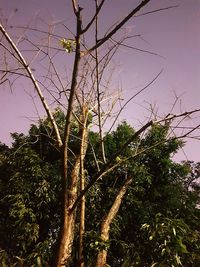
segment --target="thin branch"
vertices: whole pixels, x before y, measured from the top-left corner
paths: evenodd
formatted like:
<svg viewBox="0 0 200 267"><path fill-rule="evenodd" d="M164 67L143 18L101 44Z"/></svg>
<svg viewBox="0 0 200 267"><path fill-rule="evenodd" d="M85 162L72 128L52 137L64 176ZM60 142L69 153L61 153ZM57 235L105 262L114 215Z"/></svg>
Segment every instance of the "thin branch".
<svg viewBox="0 0 200 267"><path fill-rule="evenodd" d="M123 47L135 50L140 52L147 53L151 55L157 56L161 58L166 59L164 56L158 54L158 53L143 49L132 46L126 44L120 43L113 39L114 38L109 38L112 39L110 40L117 44L119 44L119 46L123 46Z"/></svg>
<svg viewBox="0 0 200 267"><path fill-rule="evenodd" d="M101 110L101 95L100 88L99 71L99 63L98 48L96 48L95 51L95 60L96 66L95 64L96 76L96 81L97 97L97 101L98 119L99 133L100 137L100 141L102 156L103 162L106 163L106 158L105 154L104 143L102 131ZM96 45L98 42L98 11L97 0L95 1L96 5L96 9L95 24L95 39Z"/></svg>
<svg viewBox="0 0 200 267"><path fill-rule="evenodd" d="M93 17L87 25L81 32L81 34L83 34L88 31L88 30L94 22L100 11L105 1L106 0L102 0L100 4L97 6L96 11Z"/></svg>
<svg viewBox="0 0 200 267"><path fill-rule="evenodd" d="M152 80L146 85L131 97L126 101L119 111L116 117L109 130L108 133L110 132L117 120L119 116L129 102L131 102L134 98L145 90L152 84L156 81L163 71L163 69L152 79L154 80Z"/></svg>
<svg viewBox="0 0 200 267"><path fill-rule="evenodd" d="M21 53L12 40L6 31L0 23L0 30L8 42L15 52L19 58L19 61L23 66L27 72L29 77L31 80L35 88L43 106L51 122L55 132L57 138L58 146L61 147L62 145L62 140L60 135L59 130L53 115L42 93L42 91L39 86L37 81L34 76L29 66L25 60Z"/></svg>
<svg viewBox="0 0 200 267"><path fill-rule="evenodd" d="M11 28L22 29L26 29L32 31L34 31L45 34L45 35L48 34L49 34L49 32L35 28L29 27L25 26L27 27L21 26L15 26ZM51 37L52 36L55 38L59 39L63 38L63 34L62 36L60 35L56 35L58 34L51 33Z"/></svg>
<svg viewBox="0 0 200 267"><path fill-rule="evenodd" d="M74 12L76 16L78 15L79 17L79 14L78 14L80 10L79 11L79 7L77 3L77 0L72 0L72 4Z"/></svg>
<svg viewBox="0 0 200 267"><path fill-rule="evenodd" d="M128 21L142 8L147 5L150 1L151 0L144 0L135 8L121 21L115 26L113 30L112 30L104 37L100 40L99 39L98 43L93 46L93 47L86 51L81 54L84 55L85 55L92 52L93 51L97 48L104 44L107 40L111 38L116 32L122 28L124 24Z"/></svg>
<svg viewBox="0 0 200 267"><path fill-rule="evenodd" d="M170 6L162 8L157 9L143 13L135 16L136 17L144 16L145 15L155 13L162 11L164 11L170 9L179 7L179 5L172 5L174 6Z"/></svg>
<svg viewBox="0 0 200 267"><path fill-rule="evenodd" d="M2 78L1 77L1 81L7 74L11 74L21 76L28 78L29 78L29 75L23 74L23 73L11 70L1 70L0 68L0 72L3 72L4 74Z"/></svg>
<svg viewBox="0 0 200 267"><path fill-rule="evenodd" d="M199 112L200 112L200 107L199 109L191 110L192 111L187 111L183 113L177 114L169 114L163 119L159 119L161 120L156 121L156 123L160 123L162 122L174 120L175 118L184 117L182 116L188 117L193 114Z"/></svg>

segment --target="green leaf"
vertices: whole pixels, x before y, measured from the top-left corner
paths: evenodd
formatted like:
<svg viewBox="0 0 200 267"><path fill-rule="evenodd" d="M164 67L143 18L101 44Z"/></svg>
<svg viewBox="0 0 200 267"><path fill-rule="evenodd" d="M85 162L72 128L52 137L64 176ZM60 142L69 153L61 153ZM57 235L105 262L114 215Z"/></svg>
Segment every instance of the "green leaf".
<svg viewBox="0 0 200 267"><path fill-rule="evenodd" d="M185 244L183 244L182 239L179 238L178 241L180 252L185 253L189 253Z"/></svg>
<svg viewBox="0 0 200 267"><path fill-rule="evenodd" d="M66 39L64 38L60 40L60 43L61 45L66 51L68 53L74 52L76 43L75 40L70 39Z"/></svg>

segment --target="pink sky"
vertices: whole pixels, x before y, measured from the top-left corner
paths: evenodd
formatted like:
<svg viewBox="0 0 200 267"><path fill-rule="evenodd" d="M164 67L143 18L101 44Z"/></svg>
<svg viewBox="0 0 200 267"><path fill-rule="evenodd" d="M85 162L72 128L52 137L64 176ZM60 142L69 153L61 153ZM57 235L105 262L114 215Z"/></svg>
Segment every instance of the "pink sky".
<svg viewBox="0 0 200 267"><path fill-rule="evenodd" d="M116 70L114 85L119 85L123 88L125 100L129 98L148 82L163 68L163 72L157 81L142 94L133 100L121 115L120 119L126 119L134 126L138 127L140 123L146 121L149 114L146 109L150 103L157 106L159 114L163 115L168 113L174 100L174 91L180 98L176 111L179 112L181 107L182 111L196 109L200 108L200 0L154 0L144 9L147 11L157 8L178 4L180 7L153 14L136 18L127 23L126 28L132 34L141 34L145 41L137 40L130 45L157 53L163 57L154 56L129 49L121 49L119 54L115 59L114 63L118 66ZM11 140L9 134L11 132L27 132L29 125L37 120L37 113L35 109L31 98L27 93L27 84L21 80L17 87L12 93L5 88L0 87L0 141L10 144ZM10 25L27 25L37 13L45 20L52 21L59 21L64 20L66 25L72 26L74 21L72 16L70 0L60 0L56 1L46 0L1 0L0 4L1 12L6 17L10 17ZM100 19L101 30L107 29L109 25L113 23L115 18L119 19L140 1L130 0L107 0L102 16ZM199 161L200 142L188 140L188 143L184 150L189 160ZM90 13L91 9L90 5L93 1L87 0L82 0L79 5L84 6L83 16L88 17ZM192 122L187 121L190 126L200 123L200 118ZM180 152L177 158L185 160L184 154ZM13 13L14 8L17 8L19 12ZM85 2L90 3L87 7Z"/></svg>

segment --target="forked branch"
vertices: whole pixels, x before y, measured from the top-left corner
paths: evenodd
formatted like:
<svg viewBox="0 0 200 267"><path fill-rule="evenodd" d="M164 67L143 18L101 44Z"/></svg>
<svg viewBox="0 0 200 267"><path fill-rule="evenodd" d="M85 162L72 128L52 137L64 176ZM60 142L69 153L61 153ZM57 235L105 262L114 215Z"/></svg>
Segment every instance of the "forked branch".
<svg viewBox="0 0 200 267"><path fill-rule="evenodd" d="M38 95L45 110L49 119L50 119L51 123L56 135L58 146L61 147L62 145L62 141L58 127L52 112L51 111L43 95L39 85L32 72L31 69L27 63L25 59L7 32L4 27L0 24L0 30L4 37L5 37L9 44L15 52L19 59L18 60L19 63L23 66L34 86Z"/></svg>

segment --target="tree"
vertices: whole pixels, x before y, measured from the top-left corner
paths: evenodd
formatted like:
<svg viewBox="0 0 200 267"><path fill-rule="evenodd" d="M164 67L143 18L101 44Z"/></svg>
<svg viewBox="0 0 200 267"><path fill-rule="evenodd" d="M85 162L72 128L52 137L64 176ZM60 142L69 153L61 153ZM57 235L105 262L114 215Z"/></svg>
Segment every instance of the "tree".
<svg viewBox="0 0 200 267"><path fill-rule="evenodd" d="M198 168L193 172L187 165L188 163L179 164L173 161L171 157L182 145L180 141L171 139L161 144L152 151L141 156L137 165L142 175L137 174L133 186L129 188L127 195L122 207L122 214L119 214L124 222L118 226L121 230L119 240L116 244L117 248L113 247L117 258L115 265L118 266L117 262L123 262L123 257L127 260L126 264L136 266L178 266L182 264L184 266L198 266L199 262L199 258L196 252L199 246L199 231L198 227L193 228L193 224L199 216L199 209L197 208L199 195L199 189L192 190L187 188L186 191L184 185L188 179L188 174L197 173ZM164 140L167 136L167 127L161 127L157 125L147 134L146 138L142 140L143 146L159 140ZM122 258L118 258L120 250L122 253ZM126 210L131 210L131 213L125 213ZM196 186L199 188L197 180ZM190 211L193 215L190 217ZM129 234L126 236L127 230ZM193 203L191 206L191 199Z"/></svg>
<svg viewBox="0 0 200 267"><path fill-rule="evenodd" d="M62 189L61 194L60 226L53 266L64 266L69 264L72 253L72 246L76 229L75 224L76 220L77 208L81 201L82 205L81 219L82 223L84 218L85 195L96 182L109 174L120 165L124 164L130 157L125 157L121 160L121 155L131 143L138 139L143 132L155 123L152 119L144 125L137 131L116 150L109 159L106 157L104 149L104 140L102 126L110 114L111 110L104 111L104 102L107 97L107 92L103 88L108 87L109 81L105 84L103 77L106 77L106 70L110 61L119 47L127 37L125 35L119 36L118 42L113 39L114 35L119 34L125 23L135 16L138 12L148 5L151 0L146 0L142 1L131 10L128 15L123 18L106 32L103 36L99 38L98 17L106 0L95 1L95 7L94 14L86 25L83 24L82 17L82 9L77 0L72 0L72 4L76 23L76 34L69 31L72 38L59 38L61 47L54 47L55 41L49 42L51 36L58 41L57 35L52 32L47 33L47 43L40 47L29 39L27 41L37 52L48 61L47 73L45 75L45 81L35 77L31 68L31 62L26 61L19 49L4 27L0 25L1 35L1 45L6 55L3 59L4 67L1 71L2 75L2 85L8 84L12 86L16 77L28 78L32 83L39 99L48 117L48 121L52 126L46 125L44 129L51 129L53 138L56 139L52 143L56 150L56 158L58 154L61 160L60 166L62 175L60 183ZM85 160L88 143L88 128L91 123L95 124L95 120L99 129L100 153L95 161L96 170L85 187L84 185L84 179ZM70 53L74 55L71 77L69 83L62 80L62 71L58 74L58 67L54 59L61 49L64 54ZM51 109L44 90L51 96L52 101L65 111L65 121L60 129L55 114ZM156 122L168 122L180 118L184 118L199 110L181 113L183 114L170 115ZM73 123L76 125L76 138L78 144L75 150L70 151L70 141L74 138L72 129ZM84 38L94 30L95 34L94 41L91 46L87 46L90 42ZM135 154L141 154L159 144L155 143L151 145ZM82 238L80 241L80 266L85 265L82 261ZM185 137L198 128L198 126L181 135L181 137ZM152 13L171 8L170 6L162 9L150 11L145 13ZM160 72L149 84L140 91L142 91L156 80L160 74ZM45 150L41 152L44 156L48 155L51 159L49 152ZM100 51L103 46L109 43L109 47L103 51ZM44 34L46 32L35 29L39 33ZM50 84L55 90L48 90ZM116 200L121 191L119 190L115 199ZM111 107L115 104L111 101ZM71 152L73 155L73 161L71 158ZM73 163L70 167L70 159ZM79 185L79 179L83 182ZM84 230L84 224L80 227ZM13 66L13 60L16 65ZM38 230L33 227L34 231Z"/></svg>
<svg viewBox="0 0 200 267"><path fill-rule="evenodd" d="M198 252L200 239L198 222L200 215L197 205L199 200L199 185L195 182L199 176L199 164L194 164L187 162L180 164L173 162L170 156L178 150L183 143L175 139L167 140L167 126L156 125L143 138L134 142L119 156L121 160L135 151L139 142L143 148L152 143L160 144L154 149L154 153L149 152L130 159L117 167L113 172L106 175L103 182L99 181L89 191L86 197L86 221L84 237L84 261L90 266L103 264L107 261L110 266L145 266L161 264L179 266L180 261L188 266L198 266L199 262ZM1 183L3 195L1 201L1 249L8 254L2 256L2 261L8 266L18 262L27 266L34 264L38 266L47 264L50 259L58 234L60 221L60 198L61 188L58 182L61 176L60 167L60 156L52 157L53 150L52 139L44 126L48 124L48 118L37 125L32 125L28 136L20 134L13 134L14 141L11 149L2 145L1 156L4 160L1 165ZM123 144L126 139L133 135L134 129L124 122L116 130L105 137L105 153L113 153L119 143ZM88 132L92 143L88 148L86 155L87 166L85 173L86 180L90 180L94 171L94 160L91 160L92 146L99 147L96 151L101 154L99 135L93 132ZM75 229L75 241L71 261L71 266L75 266L80 263L77 254L80 234L78 229L80 221L76 219L77 225ZM70 151L76 151L76 138L71 144ZM74 157L72 153L69 160L73 165ZM57 118L62 118L62 112L57 112ZM81 213L81 208L77 209L77 215ZM76 124L73 131L76 135ZM190 188L186 186L190 180ZM71 166L69 172L74 171Z"/></svg>
<svg viewBox="0 0 200 267"><path fill-rule="evenodd" d="M34 150L31 145L30 139L22 135L13 134L14 142L1 169L1 188L2 192L1 205L1 248L7 252L8 256L8 260L4 266L11 266L17 260L18 264L22 264L24 260L27 265L39 261L42 254L41 264L45 262L49 257L53 243L57 236L60 208L59 203L60 181L60 163L56 161L50 163L41 159L41 155Z"/></svg>

